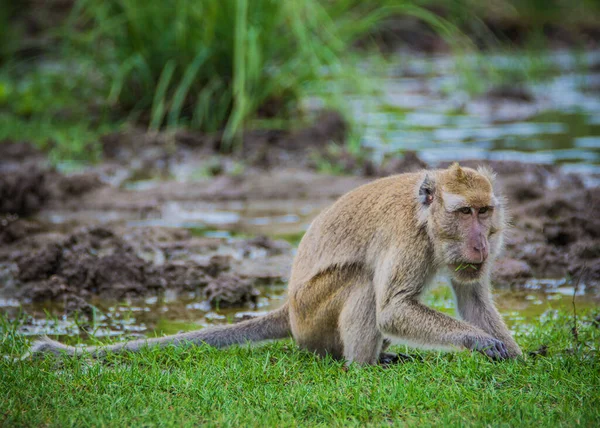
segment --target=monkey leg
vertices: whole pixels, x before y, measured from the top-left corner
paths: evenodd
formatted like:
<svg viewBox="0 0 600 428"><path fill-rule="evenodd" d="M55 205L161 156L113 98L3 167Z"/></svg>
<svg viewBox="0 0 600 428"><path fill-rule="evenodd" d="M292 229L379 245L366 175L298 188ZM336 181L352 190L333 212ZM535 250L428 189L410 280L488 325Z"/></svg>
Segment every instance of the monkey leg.
<svg viewBox="0 0 600 428"><path fill-rule="evenodd" d="M336 359L343 359L343 348L338 327L338 321L345 298L345 282L336 271L321 273L306 283L299 286L289 294L291 330L294 338L299 347L323 356L328 355Z"/></svg>
<svg viewBox="0 0 600 428"><path fill-rule="evenodd" d="M345 359L349 362L355 362L361 364L376 364L380 359L383 343L383 337L377 326L375 307L375 293L371 286L366 285L355 287L348 297L340 314L339 325L340 336L343 344L343 354ZM382 355L385 361L391 362L395 354Z"/></svg>
<svg viewBox="0 0 600 428"><path fill-rule="evenodd" d="M498 312L493 302L490 294L489 287L484 284L462 284L452 280L452 286L456 297L458 313L462 319L473 325L478 327L495 338L503 342L506 346L510 357L516 357L522 355L522 351L512 336L501 316Z"/></svg>

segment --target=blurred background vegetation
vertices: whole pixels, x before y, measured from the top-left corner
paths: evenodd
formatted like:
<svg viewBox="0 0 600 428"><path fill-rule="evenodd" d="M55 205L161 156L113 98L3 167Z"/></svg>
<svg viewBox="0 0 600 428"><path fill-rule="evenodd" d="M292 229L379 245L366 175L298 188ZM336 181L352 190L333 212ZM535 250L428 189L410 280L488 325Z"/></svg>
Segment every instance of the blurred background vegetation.
<svg viewBox="0 0 600 428"><path fill-rule="evenodd" d="M176 0L169 2L153 0L0 0L0 139L27 140L52 151L55 157L94 160L99 159L98 135L133 124L150 130L188 128L209 133L222 132L222 150L229 150L241 144L244 130L261 127L289 129L310 120L301 102L309 95L319 94L325 104L342 110L344 88L369 88L368 79L361 74L361 59L375 52L383 57L398 46L425 52L446 51L469 52L523 48L534 54L555 47L583 48L599 38L600 4L593 0L445 0L310 0L296 1L262 0ZM465 66L460 68L472 92L482 91L481 69ZM505 80L543 78L544 64L519 75L502 76Z"/></svg>

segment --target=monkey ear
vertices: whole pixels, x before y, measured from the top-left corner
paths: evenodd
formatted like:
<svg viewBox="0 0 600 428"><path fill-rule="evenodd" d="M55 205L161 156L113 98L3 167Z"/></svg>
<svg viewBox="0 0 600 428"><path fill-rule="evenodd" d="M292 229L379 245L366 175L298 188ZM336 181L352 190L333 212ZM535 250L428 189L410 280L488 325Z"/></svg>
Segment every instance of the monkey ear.
<svg viewBox="0 0 600 428"><path fill-rule="evenodd" d="M454 162L451 166L450 169L458 182L460 182L464 181L465 177L464 171L463 171L458 162Z"/></svg>
<svg viewBox="0 0 600 428"><path fill-rule="evenodd" d="M419 188L418 196L420 201L423 205L427 206L431 205L434 199L435 188L435 184L432 178L427 174L426 174Z"/></svg>

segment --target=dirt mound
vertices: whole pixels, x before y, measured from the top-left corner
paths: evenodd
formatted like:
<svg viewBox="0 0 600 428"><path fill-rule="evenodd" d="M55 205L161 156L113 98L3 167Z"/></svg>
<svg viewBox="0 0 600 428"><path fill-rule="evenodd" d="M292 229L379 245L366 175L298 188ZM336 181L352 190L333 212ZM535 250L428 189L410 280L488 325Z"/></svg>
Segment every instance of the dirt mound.
<svg viewBox="0 0 600 428"><path fill-rule="evenodd" d="M223 143L223 132L217 132L210 134L187 130L180 130L176 132L147 132L141 129L130 129L103 136L100 140L105 159L129 166L133 171L151 171L168 173L170 165L190 156L194 156L202 159L215 161L215 157L222 155L229 150L228 156L251 166L262 168L280 167L284 165L305 166L309 164L309 151L321 150L331 143L342 144L346 139L348 124L339 113L329 110L317 112L311 125L294 131L279 129L269 129L247 130L242 137L243 143L235 153L231 153L232 146ZM217 163L209 166L213 175L219 175L223 169L223 164Z"/></svg>
<svg viewBox="0 0 600 428"><path fill-rule="evenodd" d="M213 307L224 307L239 306L240 302L249 302L256 303L257 299L260 294L258 290L252 286L252 282L247 279L242 279L236 275L224 274L216 280L212 280L204 290L204 295Z"/></svg>
<svg viewBox="0 0 600 428"><path fill-rule="evenodd" d="M203 293L209 302L216 306L233 306L255 301L258 292L254 287L254 279L240 276L232 271L231 257L226 255L215 255L204 261L166 261L158 265L140 257L136 248L114 231L103 227L95 227L81 230L72 234L62 241L51 243L33 254L24 251L13 255L18 267L17 279L20 283L17 297L39 301L54 300L79 301L93 296L114 299L152 295L165 289L184 291L196 291L204 289Z"/></svg>
<svg viewBox="0 0 600 428"><path fill-rule="evenodd" d="M146 287L147 266L145 261L134 254L130 246L110 231L103 228L93 228L73 234L63 241L47 245L44 249L32 254L26 254L18 258L17 264L19 269L18 278L24 285L20 290L21 295L36 301L55 299L65 295L74 295L84 297L94 294L105 296L123 296L142 293Z"/></svg>
<svg viewBox="0 0 600 428"><path fill-rule="evenodd" d="M56 200L60 201L79 196L102 185L100 179L94 174L89 173L66 176L45 165L45 160L41 152L27 142L0 142L0 214L7 214L21 216L28 216L35 213L51 201Z"/></svg>
<svg viewBox="0 0 600 428"><path fill-rule="evenodd" d="M483 97L493 100L511 100L519 102L532 102L536 99L533 94L529 89L522 85L512 85L504 84L497 86L493 87L486 92Z"/></svg>
<svg viewBox="0 0 600 428"><path fill-rule="evenodd" d="M61 201L70 198L76 197L103 185L95 174L80 174L67 177L51 169L44 168L34 165L23 164L21 168L7 171L0 171L0 214L14 214L20 216L28 216L37 212L52 200Z"/></svg>
<svg viewBox="0 0 600 428"><path fill-rule="evenodd" d="M414 172L427 168L427 164L417 156L416 152L410 151L405 151L401 157L397 156L387 160L376 172L376 176L383 177L395 174Z"/></svg>
<svg viewBox="0 0 600 428"><path fill-rule="evenodd" d="M21 219L16 215L10 214L0 216L0 244L9 244L17 241L29 235L35 234L41 231L41 226L37 223Z"/></svg>
<svg viewBox="0 0 600 428"><path fill-rule="evenodd" d="M582 281L588 285L593 286L600 284L600 220L596 213L596 207L600 206L600 188L590 189L581 188L577 190L558 189L554 192L548 192L537 201L515 209L514 220L516 228L527 228L531 233L526 246L522 247L517 245L509 248L520 258L530 264L536 274L551 273L555 276L578 276L586 269Z"/></svg>
<svg viewBox="0 0 600 428"><path fill-rule="evenodd" d="M337 111L325 110L318 113L310 126L292 132L281 130L259 130L247 132L244 137L242 157L254 166L262 168L280 167L284 165L311 166L310 154L316 152L322 152L330 145L335 144L341 147L346 139L349 125Z"/></svg>
<svg viewBox="0 0 600 428"><path fill-rule="evenodd" d="M0 214L15 214L21 216L26 216L36 212L49 201L52 196L50 188L48 184L49 179L48 172L35 168L28 167L19 170L0 172Z"/></svg>
<svg viewBox="0 0 600 428"><path fill-rule="evenodd" d="M18 142L10 140L0 141L0 164L3 164L11 162L21 162L35 158L43 158L42 152L40 151L31 144L27 142Z"/></svg>

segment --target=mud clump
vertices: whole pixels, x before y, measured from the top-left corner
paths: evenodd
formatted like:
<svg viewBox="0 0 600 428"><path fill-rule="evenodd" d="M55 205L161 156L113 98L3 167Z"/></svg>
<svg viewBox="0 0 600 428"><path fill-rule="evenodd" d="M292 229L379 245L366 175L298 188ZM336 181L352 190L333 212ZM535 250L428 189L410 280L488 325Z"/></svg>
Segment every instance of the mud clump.
<svg viewBox="0 0 600 428"><path fill-rule="evenodd" d="M57 183L58 187L58 193L54 196L58 199L66 199L80 196L104 185L98 176L93 173L82 173L69 176L61 176Z"/></svg>
<svg viewBox="0 0 600 428"><path fill-rule="evenodd" d="M253 302L258 294L251 278L243 278L232 273L230 255L213 255L205 263L188 261L169 261L156 265L140 257L131 244L111 230L103 227L93 227L77 231L60 242L50 243L37 252L14 255L18 268L18 297L38 301L64 299L68 302L72 300L75 307L86 307L80 303L93 296L109 299L119 299L152 295L165 289L181 291L194 291L205 289L206 298L215 305L230 306Z"/></svg>
<svg viewBox="0 0 600 428"><path fill-rule="evenodd" d="M343 117L337 111L325 110L318 113L314 119L312 125L293 132L278 130L266 130L250 131L244 135L243 157L253 166L265 169L287 165L314 167L314 163L311 159L311 154L326 152L332 145L343 151L343 143L346 139L349 127Z"/></svg>
<svg viewBox="0 0 600 428"><path fill-rule="evenodd" d="M29 143L4 142L0 143L0 214L10 214L25 217L36 213L52 201L63 201L67 199L80 196L93 189L100 187L102 183L96 174L89 173L66 176L46 166L43 155Z"/></svg>
<svg viewBox="0 0 600 428"><path fill-rule="evenodd" d="M18 218L18 215L12 214L0 215L0 244L10 244L20 240L30 235L40 232L42 228L38 223Z"/></svg>
<svg viewBox="0 0 600 428"><path fill-rule="evenodd" d="M532 271L530 266L526 263L522 261L508 258L502 258L495 263L492 275L493 280L501 284L518 282L522 282L532 277Z"/></svg>
<svg viewBox="0 0 600 428"><path fill-rule="evenodd" d="M324 109L316 114L312 124L295 131L275 129L266 130L262 129L246 131L242 136L243 144L238 151L232 152L233 147L224 143L222 131L209 134L186 130L181 130L174 133L164 132L149 133L140 129L129 130L102 136L100 141L105 159L128 165L130 170L162 172L168 171L170 165L190 156L195 156L208 159L226 154L232 159L245 162L244 164L263 169L267 169L284 165L307 166L309 162L306 149L321 150L329 143L336 143L340 145L345 141L348 131L348 124L338 112ZM207 166L212 175L221 175L224 171L223 158L218 162Z"/></svg>
<svg viewBox="0 0 600 428"><path fill-rule="evenodd" d="M356 175L367 177L385 177L391 175L418 171L429 167L414 151L405 151L404 153L395 155L386 159L380 164L375 163L362 154L351 153L347 148L334 145L330 145L313 152L312 153L310 166L314 169L319 170L322 165L327 165L329 169L345 174Z"/></svg>
<svg viewBox="0 0 600 428"><path fill-rule="evenodd" d="M585 270L585 275L580 279L589 286L598 286L600 282L600 220L594 212L600 201L600 189L596 188L552 193L542 198L538 202L526 205L515 211L515 225L523 227L529 226L533 236L525 248L511 248L531 265L536 274L551 273L555 276L579 276Z"/></svg>
<svg viewBox="0 0 600 428"><path fill-rule="evenodd" d="M415 151L405 151L401 157L397 156L386 161L379 169L375 170L375 176L384 177L389 175L414 172L427 168L428 166L424 161L420 159ZM366 172L365 175L369 176Z"/></svg>
<svg viewBox="0 0 600 428"><path fill-rule="evenodd" d="M510 100L518 102L525 102L530 103L535 101L535 98L532 92L524 86L518 85L515 86L506 84L494 87L487 91L484 97L493 100Z"/></svg>
<svg viewBox="0 0 600 428"><path fill-rule="evenodd" d="M167 288L185 291L196 291L197 289L206 287L217 278L221 279L221 274L230 270L230 256L216 255L210 258L207 263L201 263L186 261L173 261L160 266L156 266L151 269L151 274L149 280L152 285L157 288Z"/></svg>
<svg viewBox="0 0 600 428"><path fill-rule="evenodd" d="M242 303L256 303L257 299L260 294L258 290L252 286L252 281L233 274L224 274L216 280L212 280L204 290L204 296L210 303L212 307L217 307L221 308L234 306L238 306Z"/></svg>
<svg viewBox="0 0 600 428"><path fill-rule="evenodd" d="M242 250L246 256L250 255L254 249L260 249L266 251L269 256L277 255L285 253L291 249L291 245L284 241L276 241L264 235L260 235L253 238L248 239L242 242Z"/></svg>
<svg viewBox="0 0 600 428"><path fill-rule="evenodd" d="M15 214L21 216L28 216L40 210L52 197L51 190L49 184L49 176L47 172L35 167L28 167L12 171L0 171L0 214Z"/></svg>
<svg viewBox="0 0 600 428"><path fill-rule="evenodd" d="M20 290L22 297L27 297L35 301L51 300L67 295L73 295L85 298L94 295L119 298L131 295L140 295L146 290L147 263L135 255L131 247L109 230L102 228L93 228L75 233L62 242L49 244L43 249L33 254L20 257L17 262L19 270L18 279L24 284Z"/></svg>

